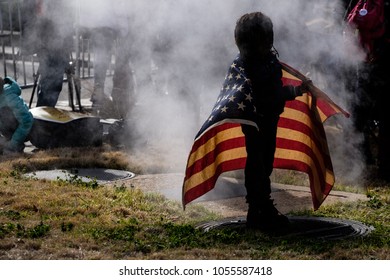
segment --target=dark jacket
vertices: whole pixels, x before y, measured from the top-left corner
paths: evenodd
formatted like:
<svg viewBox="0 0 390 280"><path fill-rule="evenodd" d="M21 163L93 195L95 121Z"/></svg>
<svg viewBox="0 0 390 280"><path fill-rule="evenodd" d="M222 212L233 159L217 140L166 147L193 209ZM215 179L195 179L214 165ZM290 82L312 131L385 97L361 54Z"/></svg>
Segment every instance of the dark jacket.
<svg viewBox="0 0 390 280"><path fill-rule="evenodd" d="M252 84L252 89L254 94L254 98L257 110L258 119L257 123L260 128L269 130L270 129L276 133L276 128L279 116L284 110L285 102L289 100L294 100L296 96L300 94L300 87L287 86L283 86L282 81L282 67L275 54L271 53L264 59L243 59L246 72Z"/></svg>
<svg viewBox="0 0 390 280"><path fill-rule="evenodd" d="M17 149L17 147L22 146L26 139L32 127L33 123L33 117L29 109L24 101L21 97L21 89L19 85L11 78L8 77L4 80L8 81L3 85L3 93L0 94L0 110L4 108L8 108L10 113L17 121L17 126L15 131L14 131L9 143L11 149ZM0 125L4 122L8 122L8 118L4 119L0 119Z"/></svg>

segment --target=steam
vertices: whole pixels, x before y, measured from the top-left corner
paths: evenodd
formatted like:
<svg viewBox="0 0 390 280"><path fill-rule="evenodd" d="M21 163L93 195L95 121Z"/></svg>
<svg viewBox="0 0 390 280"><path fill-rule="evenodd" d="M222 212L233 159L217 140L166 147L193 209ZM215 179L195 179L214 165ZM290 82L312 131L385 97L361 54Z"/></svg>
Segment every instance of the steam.
<svg viewBox="0 0 390 280"><path fill-rule="evenodd" d="M340 0L317 1L295 0L278 0L274 1L256 0L159 0L107 1L112 16L106 24L111 24L113 19L127 18L129 23L126 27L131 35L129 47L132 53L131 63L134 70L137 83L136 93L132 96L135 100L136 105L129 114L131 132L135 135L134 144L143 143L162 151L165 156L162 160L171 162L182 172L195 135L212 108L229 65L237 53L233 33L236 20L245 12L261 11L270 16L274 24L275 40L274 44L280 55L280 59L305 73L337 103L348 110L353 96L346 88L344 70L353 66L362 59L360 52L351 50L343 35L343 18L345 11ZM343 170L343 178L358 179L362 169L360 153L357 149L360 139L353 131L351 121L341 117L336 119L338 133L330 137L332 158L336 171ZM95 0L78 2L90 3L90 10L100 15L99 7L105 8ZM102 16L88 18L89 25L105 23Z"/></svg>

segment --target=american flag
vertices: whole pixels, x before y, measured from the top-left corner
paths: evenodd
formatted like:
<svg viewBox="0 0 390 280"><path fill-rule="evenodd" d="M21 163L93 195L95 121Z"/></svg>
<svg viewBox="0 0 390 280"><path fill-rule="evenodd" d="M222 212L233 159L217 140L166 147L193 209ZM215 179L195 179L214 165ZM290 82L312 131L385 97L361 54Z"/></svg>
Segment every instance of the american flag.
<svg viewBox="0 0 390 280"><path fill-rule="evenodd" d="M253 101L253 94L250 82L245 73L241 60L237 58L231 65L228 72L215 105L209 117L203 125L196 137L197 138L207 130L224 122L248 124L256 126L255 122L252 120L256 119L256 108Z"/></svg>
<svg viewBox="0 0 390 280"><path fill-rule="evenodd" d="M183 186L183 206L213 189L220 174L226 172L245 168L246 158L245 137L241 129L241 123L256 126L255 120L256 112L251 85L241 61L238 57L231 65L227 74L221 91L210 115L197 134L188 159ZM275 168L296 170L308 173L314 209L318 209L332 188L335 180L325 132L323 122L329 117L338 113L348 114L339 107L324 93L311 84L308 92L292 101L288 101L278 123L277 142L274 164ZM306 77L286 64L282 64L283 68L283 85L299 85Z"/></svg>

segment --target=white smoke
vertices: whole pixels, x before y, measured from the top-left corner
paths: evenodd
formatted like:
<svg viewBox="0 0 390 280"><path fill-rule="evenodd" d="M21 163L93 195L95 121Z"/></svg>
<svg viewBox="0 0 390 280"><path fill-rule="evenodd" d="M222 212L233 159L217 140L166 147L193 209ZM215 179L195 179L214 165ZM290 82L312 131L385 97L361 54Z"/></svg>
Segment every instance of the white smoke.
<svg viewBox="0 0 390 280"><path fill-rule="evenodd" d="M347 91L342 69L350 67L363 58L360 53L351 50L343 35L343 18L345 11L340 0L319 0L315 1L297 0L277 0L273 1L259 0L159 0L113 1L103 0L114 6L111 19L121 18L120 14L127 16L131 36L132 64L137 81L136 106L130 113L132 128L139 141L163 149L165 156L164 160L176 163L179 171L183 170L194 137L214 104L228 66L237 54L233 33L236 21L245 12L262 11L270 17L274 24L275 40L274 44L280 55L281 60L308 74L319 87L344 108L349 109L352 94ZM338 119L338 129L353 140L346 140L341 133L331 139L332 156L336 170L343 170L337 166L351 166L342 176L357 178L361 171L360 158L355 156L361 154L356 149L359 140L352 131L351 120ZM91 1L90 11L99 14L98 9L97 1ZM102 24L102 16L96 18L96 24ZM89 24L93 23L93 17L88 17Z"/></svg>

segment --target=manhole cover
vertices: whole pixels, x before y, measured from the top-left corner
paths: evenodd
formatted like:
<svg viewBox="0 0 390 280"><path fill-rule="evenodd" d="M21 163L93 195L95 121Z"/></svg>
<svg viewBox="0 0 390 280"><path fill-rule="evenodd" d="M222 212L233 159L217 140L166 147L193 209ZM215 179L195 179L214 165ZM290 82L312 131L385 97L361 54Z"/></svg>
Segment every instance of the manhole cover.
<svg viewBox="0 0 390 280"><path fill-rule="evenodd" d="M100 183L102 183L119 180L129 179L134 177L136 175L133 173L128 171L111 169L97 168L73 168L71 169L65 169L45 170L28 173L27 172L26 176L34 178L52 180L59 180L57 179L68 180L76 177L82 181L89 182L95 180Z"/></svg>
<svg viewBox="0 0 390 280"><path fill-rule="evenodd" d="M365 236L375 228L367 226L362 223L355 221L338 219L334 218L312 217L289 216L290 224L288 228L276 232L272 232L273 235L284 236L298 236L314 238L331 239L342 239L350 237ZM246 228L246 221L245 217L237 217L239 218L224 219L224 220L209 222L200 225L197 227L206 231L229 228L240 230Z"/></svg>

